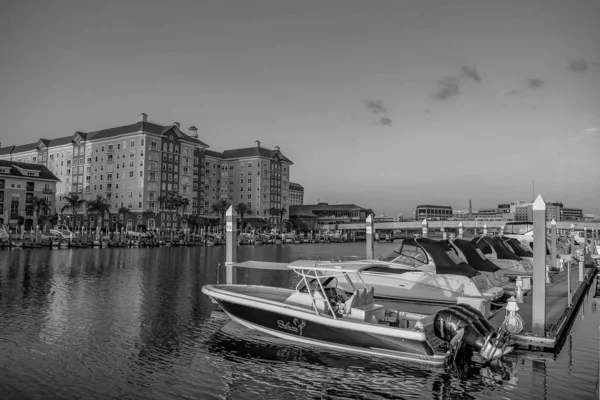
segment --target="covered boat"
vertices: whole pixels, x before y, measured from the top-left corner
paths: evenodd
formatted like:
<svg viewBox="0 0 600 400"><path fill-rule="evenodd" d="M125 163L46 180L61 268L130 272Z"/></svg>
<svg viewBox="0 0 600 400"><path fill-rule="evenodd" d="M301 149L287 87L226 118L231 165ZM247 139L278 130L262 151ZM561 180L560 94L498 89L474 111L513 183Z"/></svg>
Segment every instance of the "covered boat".
<svg viewBox="0 0 600 400"><path fill-rule="evenodd" d="M456 239L450 242L451 248L456 251L456 252L459 257L488 278L493 285L500 287L507 288L510 284L509 278L504 275L501 269L485 256L478 247L477 245L469 241L462 239Z"/></svg>
<svg viewBox="0 0 600 400"><path fill-rule="evenodd" d="M438 241L426 238L406 238L399 240L398 246L389 254L376 261L372 261L373 266L363 271L362 276L367 285L375 288L379 298L404 301L444 305L455 304L459 296L466 296L474 298L495 300L503 296L503 289L495 286L482 274L474 268L459 258L446 241Z"/></svg>
<svg viewBox="0 0 600 400"><path fill-rule="evenodd" d="M435 365L444 365L450 353L448 343L468 345L488 360L502 356L511 350L506 344L510 335L495 330L480 312L463 303L441 311L435 315L412 313L400 310L387 309L374 302L374 290L368 287L362 279L363 270L372 266L365 262L323 263L307 260L299 260L288 265L279 263L251 262L252 266L270 269L290 268L301 278L295 289L252 285L206 285L201 290L221 307L232 319L247 327L295 342L366 355L383 357ZM337 286L342 280L353 286L352 294L348 294ZM235 266L247 267L244 262Z"/></svg>
<svg viewBox="0 0 600 400"><path fill-rule="evenodd" d="M515 278L518 276L533 276L533 266L531 262L523 259L514 253L502 239L498 237L484 236L479 236L472 239L472 242L475 243L485 256L501 268L504 275Z"/></svg>

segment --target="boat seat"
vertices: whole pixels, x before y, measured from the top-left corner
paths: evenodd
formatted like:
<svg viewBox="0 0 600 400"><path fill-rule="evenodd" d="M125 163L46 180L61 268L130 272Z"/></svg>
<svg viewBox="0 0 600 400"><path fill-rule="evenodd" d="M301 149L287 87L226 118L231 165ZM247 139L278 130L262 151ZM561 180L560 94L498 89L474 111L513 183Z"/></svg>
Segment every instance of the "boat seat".
<svg viewBox="0 0 600 400"><path fill-rule="evenodd" d="M356 292L358 292L357 296L356 307L359 307L364 305L365 304L366 296L366 289L360 289Z"/></svg>
<svg viewBox="0 0 600 400"><path fill-rule="evenodd" d="M358 306L358 291L355 290L353 294L345 301L344 306L344 314L348 316L351 312L352 308Z"/></svg>
<svg viewBox="0 0 600 400"><path fill-rule="evenodd" d="M374 287L371 287L367 292L365 303L365 305L370 305L374 304Z"/></svg>
<svg viewBox="0 0 600 400"><path fill-rule="evenodd" d="M383 305L373 304L369 304L371 305L366 305L354 307L350 310L348 317L354 319L362 321L376 324L385 317L385 309Z"/></svg>

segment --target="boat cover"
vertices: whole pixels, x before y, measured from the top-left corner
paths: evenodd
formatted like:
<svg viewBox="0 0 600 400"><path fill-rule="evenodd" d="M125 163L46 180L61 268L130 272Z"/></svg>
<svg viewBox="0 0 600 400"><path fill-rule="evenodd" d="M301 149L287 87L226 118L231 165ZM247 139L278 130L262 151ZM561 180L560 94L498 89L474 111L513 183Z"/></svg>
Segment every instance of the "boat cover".
<svg viewBox="0 0 600 400"><path fill-rule="evenodd" d="M476 269L480 271L489 272L495 272L501 269L489 259L482 255L481 251L477 245L469 241L462 239L456 239L452 242L465 256L469 264Z"/></svg>
<svg viewBox="0 0 600 400"><path fill-rule="evenodd" d="M437 275L438 274L452 274L470 277L480 274L477 270L470 265L458 258L455 259L456 254L450 247L447 241L434 240L427 238L406 239L403 244L407 244L411 241L413 241L425 249L435 265Z"/></svg>
<svg viewBox="0 0 600 400"><path fill-rule="evenodd" d="M533 257L533 253L534 252L526 250L520 243L517 239L513 238L503 237L502 239L512 248L515 253L516 254L521 257Z"/></svg>
<svg viewBox="0 0 600 400"><path fill-rule="evenodd" d="M494 237L482 236L484 237L479 236L472 239L472 242L476 244L480 248L484 254L491 254L493 249L498 259L505 259L512 260L521 261L521 258L505 246L507 246L500 238Z"/></svg>

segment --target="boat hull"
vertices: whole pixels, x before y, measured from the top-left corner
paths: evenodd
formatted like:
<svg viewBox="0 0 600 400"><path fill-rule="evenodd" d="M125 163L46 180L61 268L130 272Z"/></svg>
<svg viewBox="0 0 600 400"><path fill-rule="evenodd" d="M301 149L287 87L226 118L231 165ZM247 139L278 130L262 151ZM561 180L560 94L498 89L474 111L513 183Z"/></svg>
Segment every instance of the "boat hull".
<svg viewBox="0 0 600 400"><path fill-rule="evenodd" d="M255 329L281 338L308 345L324 347L335 350L408 361L414 361L431 365L444 365L448 354L441 352L435 352L427 341L398 337L398 328L389 328L390 334L388 335L368 331L368 324L356 324L356 329L338 326L334 326L330 323L320 323L317 318L324 318L308 312L305 319L299 316L297 311L271 311L252 305L247 305L213 296L209 294L233 320L251 329Z"/></svg>

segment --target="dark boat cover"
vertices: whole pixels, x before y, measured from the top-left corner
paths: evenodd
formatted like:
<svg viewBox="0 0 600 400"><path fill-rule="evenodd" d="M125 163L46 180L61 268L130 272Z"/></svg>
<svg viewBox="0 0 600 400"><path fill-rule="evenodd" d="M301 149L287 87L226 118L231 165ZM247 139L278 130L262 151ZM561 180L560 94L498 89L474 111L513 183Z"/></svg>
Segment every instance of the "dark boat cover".
<svg viewBox="0 0 600 400"><path fill-rule="evenodd" d="M498 259L505 259L512 260L521 261L521 258L510 250L504 242L499 238L495 237L483 236L472 238L472 242L476 244L480 248L484 254L491 254L493 249L496 253Z"/></svg>
<svg viewBox="0 0 600 400"><path fill-rule="evenodd" d="M501 238L512 248L515 253L516 254L521 257L533 257L533 252L527 250L523 248L518 240L514 238L510 238L505 237Z"/></svg>
<svg viewBox="0 0 600 400"><path fill-rule="evenodd" d="M501 269L490 260L481 254L480 250L476 244L466 240L460 239L455 239L452 243L464 254L468 261L469 265L480 271L489 272L495 272Z"/></svg>
<svg viewBox="0 0 600 400"><path fill-rule="evenodd" d="M470 277L480 274L477 270L470 265L458 258L453 258L457 255L450 247L447 241L442 241L425 238L416 238L414 239L408 239L408 241L413 241L425 249L425 250L432 259L435 265L437 274L450 274Z"/></svg>
<svg viewBox="0 0 600 400"><path fill-rule="evenodd" d="M400 244L395 248L393 252L380 258L380 260L390 262L401 255L407 255L407 257L414 258L412 254L415 248L424 250L424 255L432 260L437 274L450 274L470 277L480 274L477 270L465 262L459 259L455 252L451 249L447 241L442 241L425 238L409 238L401 240ZM423 265L427 264L429 260L423 260Z"/></svg>

